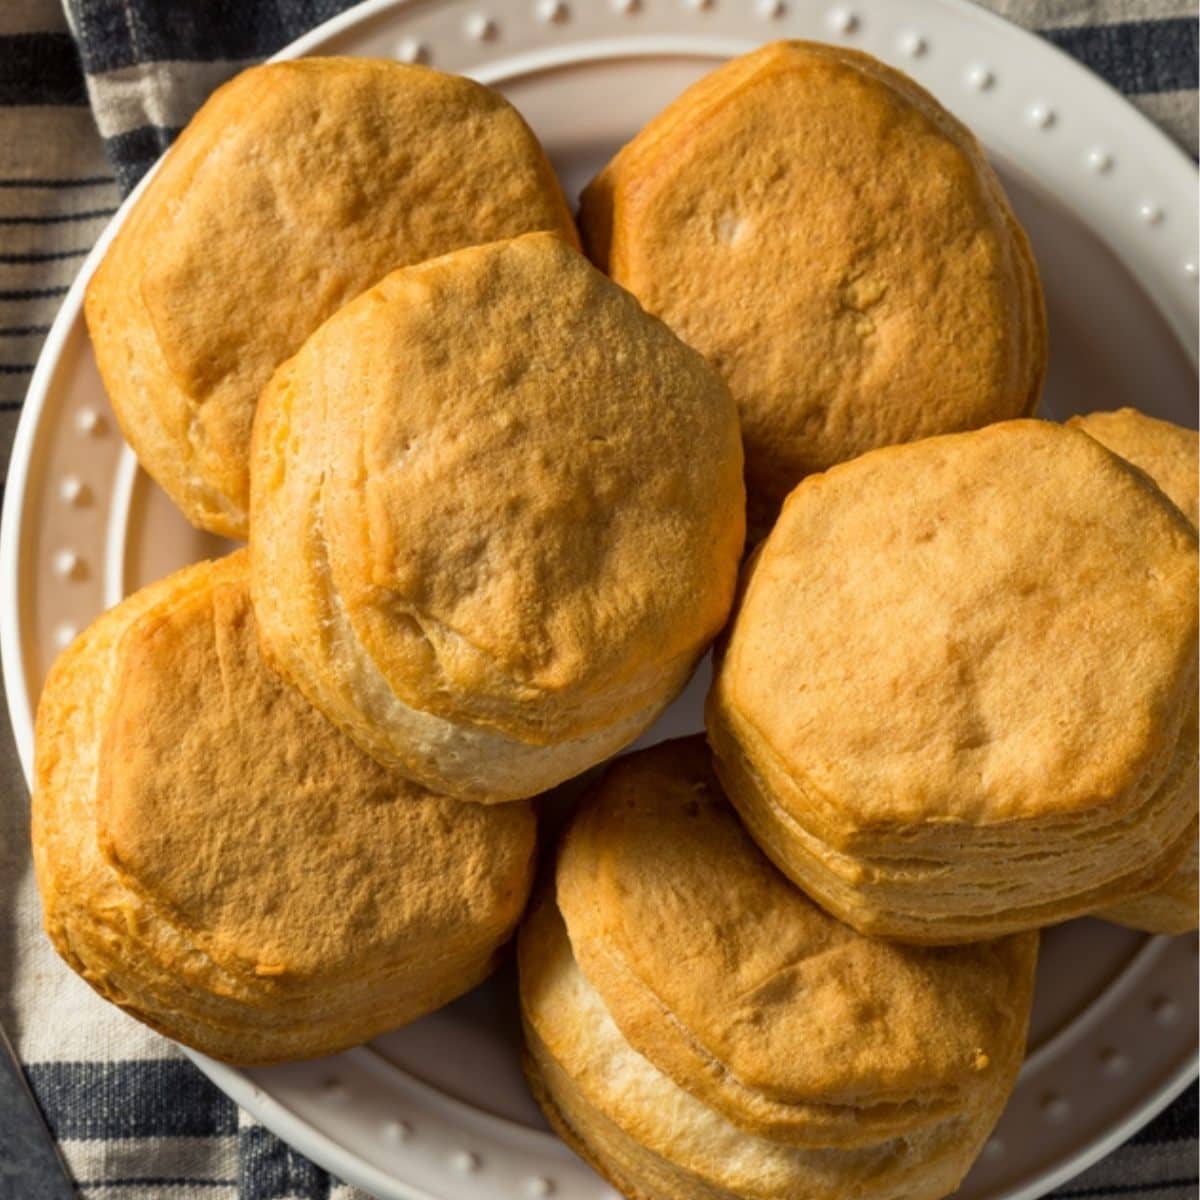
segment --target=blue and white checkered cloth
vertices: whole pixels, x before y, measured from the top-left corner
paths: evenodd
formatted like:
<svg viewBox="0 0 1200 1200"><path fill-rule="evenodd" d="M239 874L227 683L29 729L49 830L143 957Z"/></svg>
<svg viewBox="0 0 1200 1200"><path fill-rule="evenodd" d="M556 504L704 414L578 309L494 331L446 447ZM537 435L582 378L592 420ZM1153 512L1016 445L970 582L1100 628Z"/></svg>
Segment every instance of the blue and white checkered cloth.
<svg viewBox="0 0 1200 1200"><path fill-rule="evenodd" d="M6 462L17 415L42 338L78 266L119 202L217 83L348 6L345 0L68 0L65 14L57 0L0 0L0 457ZM173 1046L97 999L56 957L41 933L27 847L27 793L6 729L0 733L0 1013L83 1197L120 1200L366 1200L280 1143L212 1086ZM1195 0L988 0L988 6L1048 37L1127 95L1195 155L1197 146L1197 25ZM1055 1194L1058 1198L1176 1200L1197 1197L1197 1093L1193 1088L1126 1146Z"/></svg>

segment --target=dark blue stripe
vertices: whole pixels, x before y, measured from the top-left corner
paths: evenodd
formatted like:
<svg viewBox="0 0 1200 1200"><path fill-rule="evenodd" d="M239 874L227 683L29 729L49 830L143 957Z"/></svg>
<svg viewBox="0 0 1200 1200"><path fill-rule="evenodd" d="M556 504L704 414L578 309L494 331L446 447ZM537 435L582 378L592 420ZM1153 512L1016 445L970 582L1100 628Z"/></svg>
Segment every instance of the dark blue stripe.
<svg viewBox="0 0 1200 1200"><path fill-rule="evenodd" d="M0 264L8 265L41 263L81 257L89 253L88 249L24 254L0 254Z"/></svg>
<svg viewBox="0 0 1200 1200"><path fill-rule="evenodd" d="M73 40L67 33L30 33L0 36L0 105L83 105L87 103L86 90L77 50Z"/></svg>
<svg viewBox="0 0 1200 1200"><path fill-rule="evenodd" d="M1185 17L1070 28L1041 30L1044 36L1124 93L1134 95L1196 88L1198 71L1198 25L1194 18Z"/></svg>
<svg viewBox="0 0 1200 1200"><path fill-rule="evenodd" d="M56 1139L97 1139L228 1136L237 1133L237 1107L185 1059L141 1061L38 1063L26 1064L26 1074Z"/></svg>
<svg viewBox="0 0 1200 1200"><path fill-rule="evenodd" d="M22 337L49 333L50 325L30 325L28 326L18 326L0 327L0 337Z"/></svg>
<svg viewBox="0 0 1200 1200"><path fill-rule="evenodd" d="M266 57L313 27L350 7L355 0L292 0L288 3L248 3L244 0L209 0L167 4L159 0L85 0L70 0L77 27L81 30L83 64L87 73L96 73L140 63L167 60L212 61Z"/></svg>
<svg viewBox="0 0 1200 1200"><path fill-rule="evenodd" d="M122 194L127 195L146 172L177 137L181 129L154 125L148 125L105 139L105 150L115 169L117 182Z"/></svg>
<svg viewBox="0 0 1200 1200"><path fill-rule="evenodd" d="M0 364L0 374L14 375L31 374L34 369L34 364Z"/></svg>
<svg viewBox="0 0 1200 1200"><path fill-rule="evenodd" d="M1195 1196L1196 1180L1188 1178L1175 1178L1155 1182L1116 1184L1082 1188L1060 1190L1052 1193L1048 1200L1090 1200L1097 1197L1131 1196L1143 1193L1161 1191L1174 1188L1188 1189L1187 1197Z"/></svg>
<svg viewBox="0 0 1200 1200"><path fill-rule="evenodd" d="M110 217L116 212L115 208L98 209L57 214L18 216L6 216L0 217L0 225L46 225L91 220L103 217Z"/></svg>
<svg viewBox="0 0 1200 1200"><path fill-rule="evenodd" d="M66 285L35 289L0 290L0 302L24 301L47 298L64 295L70 288Z"/></svg>
<svg viewBox="0 0 1200 1200"><path fill-rule="evenodd" d="M33 189L68 189L112 184L113 180L111 176L95 176L91 177L67 178L26 178L16 177L0 178L0 189L26 188Z"/></svg>
<svg viewBox="0 0 1200 1200"><path fill-rule="evenodd" d="M239 1139L239 1200L328 1200L331 1182L327 1173L291 1149L264 1128L251 1127L242 1130Z"/></svg>

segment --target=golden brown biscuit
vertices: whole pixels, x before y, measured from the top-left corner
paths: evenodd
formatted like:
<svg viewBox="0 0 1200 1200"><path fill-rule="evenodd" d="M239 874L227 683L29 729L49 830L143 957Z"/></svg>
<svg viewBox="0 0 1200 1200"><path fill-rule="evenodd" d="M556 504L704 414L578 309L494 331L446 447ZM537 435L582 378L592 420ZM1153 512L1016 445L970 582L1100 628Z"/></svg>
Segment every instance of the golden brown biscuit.
<svg viewBox="0 0 1200 1200"><path fill-rule="evenodd" d="M118 233L87 290L86 315L101 374L121 426L140 460L194 524L222 535L245 538L248 497L247 461L253 414L259 392L272 373L327 316L389 271L454 249L545 228L575 239L573 224L555 176L533 134L507 100L470 80L419 67L364 59L316 58L251 67L214 93L180 136Z"/></svg>
<svg viewBox="0 0 1200 1200"><path fill-rule="evenodd" d="M434 1010L484 978L521 912L530 885L536 836L534 815L527 804L489 809L430 794L378 766L262 665L250 603L245 551L218 562L200 563L138 592L96 621L56 662L39 703L33 812L34 855L47 929L62 957L98 992L162 1033L220 1059L258 1063L330 1054Z"/></svg>
<svg viewBox="0 0 1200 1200"><path fill-rule="evenodd" d="M326 323L263 391L253 440L252 588L271 663L373 756L432 788L483 802L532 795L607 757L640 733L679 691L729 612L744 529L741 447L734 404L715 371L560 239L540 234L459 252L389 276Z"/></svg>
<svg viewBox="0 0 1200 1200"><path fill-rule="evenodd" d="M1196 431L1150 417L1134 409L1126 408L1111 412L1099 412L1071 418L1067 424L1081 430L1145 472L1195 526L1200 512L1200 436ZM1197 844L1197 826L1194 822L1187 839L1190 848L1180 866L1161 887L1146 895L1106 909L1096 915L1115 922L1154 933L1178 934L1198 928L1200 853ZM1183 786L1195 799L1200 783L1196 759ZM1198 715L1194 706L1186 720L1195 727Z"/></svg>
<svg viewBox="0 0 1200 1200"><path fill-rule="evenodd" d="M555 1126L627 1195L653 1200L739 1197L868 1200L875 1196L933 1200L952 1191L971 1164L1010 1092L1022 1057L1036 961L1037 935L1025 934L950 950L903 947L864 938L827 915L778 873L743 832L713 777L702 738L660 745L616 762L571 824L560 849L554 894L536 906L520 935L521 994L531 1086Z"/></svg>
<svg viewBox="0 0 1200 1200"><path fill-rule="evenodd" d="M1195 526L1200 518L1200 433L1167 421L1156 419L1129 407L1114 411L1093 413L1070 418L1067 424L1086 433L1113 452L1144 471Z"/></svg>
<svg viewBox="0 0 1200 1200"><path fill-rule="evenodd" d="M1157 887L1182 859L1194 816L1195 725L1184 718L1196 691L1196 531L1146 477L1084 435L1046 422L1020 421L875 452L800 484L755 561L709 698L706 719L720 777L754 836L784 871L835 914L864 932L918 942L951 943L1064 920Z"/></svg>
<svg viewBox="0 0 1200 1200"><path fill-rule="evenodd" d="M585 243L593 259L720 370L738 402L744 434L751 526L766 528L798 479L874 448L1033 413L1038 401L1045 364L1045 322L1040 287L1029 244L975 138L913 81L859 51L814 43L777 42L728 63L685 92L618 154L583 193L580 217Z"/></svg>

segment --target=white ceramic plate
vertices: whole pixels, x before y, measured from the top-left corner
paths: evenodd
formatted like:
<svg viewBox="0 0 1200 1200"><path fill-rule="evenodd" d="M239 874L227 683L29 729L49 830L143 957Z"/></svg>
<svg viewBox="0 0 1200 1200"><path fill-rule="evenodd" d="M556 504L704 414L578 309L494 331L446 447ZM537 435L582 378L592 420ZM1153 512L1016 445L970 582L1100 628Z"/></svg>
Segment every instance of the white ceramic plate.
<svg viewBox="0 0 1200 1200"><path fill-rule="evenodd" d="M907 70L975 129L1000 168L1037 251L1049 304L1052 352L1045 410L1051 416L1127 404L1194 424L1197 293L1197 179L1191 162L1117 95L1047 44L959 0L761 0L373 0L326 24L285 51L282 57L331 53L421 60L484 80L509 96L540 134L573 197L600 164L682 88L721 60L778 36L817 38L861 47ZM552 1195L566 1200L606 1200L614 1193L547 1132L519 1077L512 980L503 977L428 1019L331 1060L241 1072L193 1055L218 1086L301 1151L371 1193L399 1200L513 1200ZM0 637L9 705L26 774L32 757L32 707L52 657L92 617L142 584L201 556L222 551L222 544L191 529L141 472L118 434L100 386L81 315L82 289L127 203L71 288L33 378L14 449L0 545L3 597ZM1040 1195L1115 1147L1196 1075L1196 938L1149 938L1096 922L1077 922L1046 933L1033 1022L1032 1050L1010 1108L960 1195L971 1200L1021 1200ZM646 741L697 729L705 680L699 677Z"/></svg>

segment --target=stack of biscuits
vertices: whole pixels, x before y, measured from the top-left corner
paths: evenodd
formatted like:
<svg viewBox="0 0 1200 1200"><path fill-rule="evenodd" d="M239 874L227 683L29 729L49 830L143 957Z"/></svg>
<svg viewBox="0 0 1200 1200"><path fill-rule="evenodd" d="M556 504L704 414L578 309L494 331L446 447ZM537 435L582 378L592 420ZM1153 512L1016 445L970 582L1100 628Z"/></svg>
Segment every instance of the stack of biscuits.
<svg viewBox="0 0 1200 1200"><path fill-rule="evenodd" d="M421 67L332 57L249 69L208 100L133 206L89 286L85 311L99 367L123 431L145 468L197 526L250 544L146 587L101 617L59 658L38 705L33 837L47 930L63 956L99 993L172 1038L234 1064L331 1054L435 1010L488 975L527 908L517 951L528 1082L555 1130L631 1200L937 1200L956 1189L1000 1115L1024 1054L1040 927L1087 913L1153 932L1197 927L1197 434L1125 409L1055 424L1034 419L1046 362L1045 316L1031 248L974 137L912 81L863 54L815 44L778 42L721 67L654 119L585 189L577 227L542 148L513 107L486 87ZM535 886L539 796L627 748L678 695L711 645L716 663L702 736L617 759L585 796Z"/></svg>

